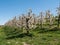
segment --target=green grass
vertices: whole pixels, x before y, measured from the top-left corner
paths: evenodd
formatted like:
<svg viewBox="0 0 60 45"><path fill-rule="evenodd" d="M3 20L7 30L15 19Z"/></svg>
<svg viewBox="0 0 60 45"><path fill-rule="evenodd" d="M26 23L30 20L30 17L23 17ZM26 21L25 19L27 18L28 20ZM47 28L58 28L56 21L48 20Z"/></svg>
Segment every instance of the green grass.
<svg viewBox="0 0 60 45"><path fill-rule="evenodd" d="M31 45L60 45L60 30L56 29L55 28L53 32L51 28L51 31L47 29L42 30L40 29L39 31L38 27L36 30L32 30L30 31L30 35L22 34L20 36L14 37L10 39L5 39L5 35L6 36L2 28L0 28L0 45L23 45L23 41L24 42ZM55 32L55 30L56 30L56 31Z"/></svg>

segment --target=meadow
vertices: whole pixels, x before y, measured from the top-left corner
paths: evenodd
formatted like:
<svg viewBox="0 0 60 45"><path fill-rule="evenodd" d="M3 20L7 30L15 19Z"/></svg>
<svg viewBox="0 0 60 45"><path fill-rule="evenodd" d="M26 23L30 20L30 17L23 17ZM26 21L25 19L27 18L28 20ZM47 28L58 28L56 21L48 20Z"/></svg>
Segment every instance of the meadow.
<svg viewBox="0 0 60 45"><path fill-rule="evenodd" d="M0 45L60 45L60 29L56 27L52 28L46 28L40 29L38 26L36 29L30 30L30 33L29 34L23 33L23 32L19 34L18 32L17 34L19 35L16 35L12 37L8 38L10 37L6 38L7 37L4 31L4 28L2 27L0 27ZM12 29L11 28L11 30L12 30ZM7 31L7 33L8 33L8 32ZM15 34L16 34L17 33L15 33Z"/></svg>

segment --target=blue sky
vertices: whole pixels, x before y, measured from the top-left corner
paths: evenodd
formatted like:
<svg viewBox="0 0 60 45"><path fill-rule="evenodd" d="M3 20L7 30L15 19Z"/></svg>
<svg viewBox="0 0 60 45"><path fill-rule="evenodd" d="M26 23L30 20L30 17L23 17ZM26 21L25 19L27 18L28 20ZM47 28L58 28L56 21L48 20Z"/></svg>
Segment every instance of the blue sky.
<svg viewBox="0 0 60 45"><path fill-rule="evenodd" d="M42 11L45 12L45 11L50 9L51 11L51 13L56 14L56 9L58 6L59 0L0 0L0 25L4 24L5 23L9 20L15 16L18 16L23 13L27 13L28 9L31 8L33 12L33 13L38 14L40 14L38 13Z"/></svg>

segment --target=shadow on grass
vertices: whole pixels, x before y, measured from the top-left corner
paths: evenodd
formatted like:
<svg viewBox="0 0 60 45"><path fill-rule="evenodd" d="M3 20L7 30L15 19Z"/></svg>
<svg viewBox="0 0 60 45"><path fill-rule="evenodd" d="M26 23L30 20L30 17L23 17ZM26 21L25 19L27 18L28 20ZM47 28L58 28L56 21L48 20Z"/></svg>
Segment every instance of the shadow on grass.
<svg viewBox="0 0 60 45"><path fill-rule="evenodd" d="M43 33L50 32L60 31L60 29L57 27L55 27L51 29L47 28L44 28L40 29L39 33Z"/></svg>
<svg viewBox="0 0 60 45"><path fill-rule="evenodd" d="M42 28L37 28L32 31L38 31L38 33L41 33L52 32L60 31L60 29L57 27L55 27L51 29L47 28L44 28L40 29ZM18 38L22 38L27 36L32 38L34 35L30 33L29 34L25 33L24 33L14 36L6 38L7 39L11 39Z"/></svg>
<svg viewBox="0 0 60 45"><path fill-rule="evenodd" d="M18 38L22 38L27 36L32 38L33 35L31 34L24 33L14 36L5 38L7 39L11 39Z"/></svg>

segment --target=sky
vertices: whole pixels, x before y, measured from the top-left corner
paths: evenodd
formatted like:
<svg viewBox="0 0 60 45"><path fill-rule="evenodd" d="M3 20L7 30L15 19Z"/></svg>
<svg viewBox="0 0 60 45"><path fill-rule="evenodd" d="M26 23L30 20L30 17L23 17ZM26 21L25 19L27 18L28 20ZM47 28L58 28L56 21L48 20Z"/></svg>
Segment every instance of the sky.
<svg viewBox="0 0 60 45"><path fill-rule="evenodd" d="M56 14L56 10L58 6L59 2L59 0L0 0L0 25L2 25L6 23L7 21L11 19L15 16L19 16L20 15L28 12L28 8L29 10L31 8L33 13L37 14L38 16L41 11L45 12L46 10L50 10L52 14L53 12L54 16Z"/></svg>

